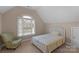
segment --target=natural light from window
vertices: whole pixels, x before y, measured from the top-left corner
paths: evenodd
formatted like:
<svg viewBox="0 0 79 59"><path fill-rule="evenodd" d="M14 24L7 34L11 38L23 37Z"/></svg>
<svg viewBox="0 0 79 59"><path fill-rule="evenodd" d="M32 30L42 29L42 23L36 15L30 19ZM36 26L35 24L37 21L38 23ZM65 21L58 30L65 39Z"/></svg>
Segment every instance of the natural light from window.
<svg viewBox="0 0 79 59"><path fill-rule="evenodd" d="M17 35L20 36L33 35L35 34L35 21L31 18L33 17L27 16L24 16L17 18L17 33L18 31Z"/></svg>

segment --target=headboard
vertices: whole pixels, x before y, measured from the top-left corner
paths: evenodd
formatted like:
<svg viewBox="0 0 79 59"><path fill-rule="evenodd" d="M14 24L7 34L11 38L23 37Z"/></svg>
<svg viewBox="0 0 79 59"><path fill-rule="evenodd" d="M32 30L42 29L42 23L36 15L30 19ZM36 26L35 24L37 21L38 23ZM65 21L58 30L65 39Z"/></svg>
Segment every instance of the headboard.
<svg viewBox="0 0 79 59"><path fill-rule="evenodd" d="M49 33L53 32L54 31L58 32L63 36L65 37L65 28L63 27L51 27L53 28L49 29Z"/></svg>

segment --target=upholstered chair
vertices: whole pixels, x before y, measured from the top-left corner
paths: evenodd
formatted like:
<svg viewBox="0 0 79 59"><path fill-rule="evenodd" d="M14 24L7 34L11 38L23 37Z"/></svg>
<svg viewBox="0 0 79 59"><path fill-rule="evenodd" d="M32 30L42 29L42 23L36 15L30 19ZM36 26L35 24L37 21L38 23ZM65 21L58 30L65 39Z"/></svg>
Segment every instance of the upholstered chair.
<svg viewBox="0 0 79 59"><path fill-rule="evenodd" d="M2 33L1 36L6 48L12 48L13 49L18 47L21 43L22 39L18 37L16 37L11 33Z"/></svg>

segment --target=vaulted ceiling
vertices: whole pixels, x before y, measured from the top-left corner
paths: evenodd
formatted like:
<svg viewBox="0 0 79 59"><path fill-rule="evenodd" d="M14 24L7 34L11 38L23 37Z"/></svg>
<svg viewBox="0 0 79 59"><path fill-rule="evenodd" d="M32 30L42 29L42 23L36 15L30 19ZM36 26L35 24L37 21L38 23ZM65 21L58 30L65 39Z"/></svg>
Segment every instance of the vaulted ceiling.
<svg viewBox="0 0 79 59"><path fill-rule="evenodd" d="M15 7L17 6L0 6L0 13L2 13L2 14ZM35 10L39 8L40 7L33 6L35 7L23 6L25 8L34 9Z"/></svg>
<svg viewBox="0 0 79 59"><path fill-rule="evenodd" d="M66 7L62 6L61 7L59 6L55 7L57 6L34 6L28 7L30 6L24 8L28 8L36 10L40 16L44 21L45 22L54 22L52 23L61 22L66 22L79 21L79 7L73 7L69 6L71 7L65 6ZM4 13L13 8L15 7L13 6L0 6L0 13Z"/></svg>
<svg viewBox="0 0 79 59"><path fill-rule="evenodd" d="M43 6L45 7L40 7L38 10L38 12L42 19L46 22L51 22L55 23L64 22L74 22L75 20L75 22L79 21L79 7L72 7L64 6L66 7L62 6L61 7L59 6L55 7L57 6L45 6L47 7Z"/></svg>
<svg viewBox="0 0 79 59"><path fill-rule="evenodd" d="M4 13L14 7L15 6L0 6L0 13Z"/></svg>

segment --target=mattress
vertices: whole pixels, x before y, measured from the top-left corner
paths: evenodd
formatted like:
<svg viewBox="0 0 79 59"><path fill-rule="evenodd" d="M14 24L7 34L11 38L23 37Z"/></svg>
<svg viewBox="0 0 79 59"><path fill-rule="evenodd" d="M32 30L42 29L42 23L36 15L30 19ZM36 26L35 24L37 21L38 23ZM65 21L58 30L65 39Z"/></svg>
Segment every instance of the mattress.
<svg viewBox="0 0 79 59"><path fill-rule="evenodd" d="M60 46L65 42L64 37L60 36L58 36L50 34L44 34L46 35L41 35L33 37L32 39L32 43L36 46L43 52L50 52L54 50L58 47Z"/></svg>

